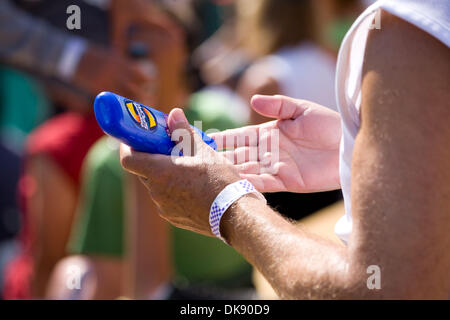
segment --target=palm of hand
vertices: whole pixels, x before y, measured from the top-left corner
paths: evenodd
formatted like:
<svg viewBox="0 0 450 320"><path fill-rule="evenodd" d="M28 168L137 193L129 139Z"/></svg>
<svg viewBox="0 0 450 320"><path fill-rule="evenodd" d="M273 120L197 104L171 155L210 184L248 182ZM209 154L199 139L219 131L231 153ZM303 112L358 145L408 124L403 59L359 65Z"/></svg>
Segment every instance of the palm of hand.
<svg viewBox="0 0 450 320"><path fill-rule="evenodd" d="M247 179L253 183L257 189L263 192L277 192L281 191L298 192L310 192L330 190L339 188L338 166L339 162L339 144L341 133L339 114L316 104L302 102L301 106L297 105L286 116L281 110L277 111L277 118L284 118L259 125L226 131L215 137L224 136L238 136L255 134L259 138L253 143L238 138L234 150L225 152L226 157L230 159L238 169L242 177ZM278 129L278 143L272 143L274 129ZM267 159L264 155L268 145L272 146L269 150L273 156ZM274 156L278 148L278 157ZM249 154L258 155L253 157Z"/></svg>

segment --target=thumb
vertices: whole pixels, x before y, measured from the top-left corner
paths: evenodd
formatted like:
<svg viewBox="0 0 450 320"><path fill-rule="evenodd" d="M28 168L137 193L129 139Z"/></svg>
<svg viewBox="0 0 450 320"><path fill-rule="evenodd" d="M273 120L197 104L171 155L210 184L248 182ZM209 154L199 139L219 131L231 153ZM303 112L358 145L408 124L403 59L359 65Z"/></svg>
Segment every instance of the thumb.
<svg viewBox="0 0 450 320"><path fill-rule="evenodd" d="M177 129L185 129L191 131L189 132L193 131L189 124L187 119L182 109L178 108L175 108L170 111L167 122L169 129L171 133Z"/></svg>
<svg viewBox="0 0 450 320"><path fill-rule="evenodd" d="M278 119L294 119L301 115L308 107L309 102L304 100L300 100L280 95L275 95L271 96L265 95L254 95L251 100L251 104L253 109L258 113L264 116L273 118Z"/></svg>
<svg viewBox="0 0 450 320"><path fill-rule="evenodd" d="M196 146L199 147L203 147L203 142L201 137L197 133L190 125L183 111L179 108L173 108L169 114L167 122L168 124L169 130L174 141L183 142L184 145L180 146L183 148L191 149L191 152L185 153L188 151L184 149L183 153L186 154L194 155L197 148L193 148Z"/></svg>

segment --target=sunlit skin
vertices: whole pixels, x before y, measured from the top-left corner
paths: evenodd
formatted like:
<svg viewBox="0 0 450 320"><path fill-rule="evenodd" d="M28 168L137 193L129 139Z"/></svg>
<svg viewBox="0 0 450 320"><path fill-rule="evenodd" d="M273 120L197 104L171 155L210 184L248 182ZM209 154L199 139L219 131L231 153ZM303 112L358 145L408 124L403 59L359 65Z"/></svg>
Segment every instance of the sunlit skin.
<svg viewBox="0 0 450 320"><path fill-rule="evenodd" d="M243 196L226 211L221 224L221 232L228 242L259 270L282 298L402 298L448 298L450 290L450 232L450 133L449 51L443 44L411 25L383 12L382 17L383 25L382 32L370 31L364 61L362 87L361 126L353 151L352 184L353 232L348 246L344 247L295 227L253 195ZM208 220L209 208L216 195L227 185L244 177L249 178L262 191L288 190L293 191L324 190L338 186L337 177L338 160L337 153L340 130L335 113L311 103L276 96L253 98L252 105L255 111L280 119L260 126L278 126L285 135L279 140L287 173L271 176L251 175L239 164L223 159L224 155L207 148L189 127L181 109L171 110L168 120L170 130L183 129L189 132L197 148L197 156L178 157L174 162L169 156L142 154L122 145L121 161L124 168L142 177L163 218L177 226L211 236ZM367 285L367 267L378 265L381 271L381 290L370 290ZM316 130L317 122L329 124L320 130ZM200 156L214 161L215 165L205 163ZM302 183L290 181L293 176L302 179ZM218 137L237 132L227 131ZM242 130L257 130L253 127Z"/></svg>
<svg viewBox="0 0 450 320"><path fill-rule="evenodd" d="M237 142L225 147L234 149L225 153L226 158L234 159L234 164L242 176L252 182L257 189L269 192L289 191L294 192L309 192L331 190L340 188L338 172L339 145L341 134L341 123L339 114L324 107L308 101L294 99L282 96L265 96L255 95L251 102L254 110L265 117L277 119L264 124L229 130L211 136L221 145L225 145L227 140ZM259 154L259 149L270 145L266 137L262 136L260 132L269 132L274 129L279 130L279 161L276 174L260 174L260 170L264 165L261 160L251 159L248 155ZM249 136L259 136L257 143L250 143L248 139L242 139Z"/></svg>

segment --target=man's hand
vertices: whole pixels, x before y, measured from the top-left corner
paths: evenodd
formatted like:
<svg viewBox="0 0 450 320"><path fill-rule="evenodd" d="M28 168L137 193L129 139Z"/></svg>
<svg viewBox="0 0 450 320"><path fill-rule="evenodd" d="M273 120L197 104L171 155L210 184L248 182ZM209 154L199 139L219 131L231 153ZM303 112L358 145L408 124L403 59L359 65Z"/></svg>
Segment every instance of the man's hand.
<svg viewBox="0 0 450 320"><path fill-rule="evenodd" d="M383 13L383 31L373 30L369 32L363 70L362 88L361 127L355 142L352 167L352 214L354 221L352 235L346 248L325 239L315 236L291 224L262 203L251 197L242 197L228 211L222 226L227 240L249 261L261 271L281 297L302 299L320 298L349 299L378 298L403 299L447 299L450 289L449 267L450 185L450 138L449 115L448 48L437 40L403 20ZM172 163L168 157L141 154L122 149L122 164L131 171L153 180L151 193L167 219L189 229L209 234L206 216L213 197L226 185L239 179L238 173L229 162L219 165L195 164L195 157L183 157ZM266 103L253 102L255 108L264 114L283 119L275 122L290 143L299 140L297 148L281 148L287 155L295 150L304 156L291 164L303 164L309 160L328 163L316 155L336 147L338 139L330 139L330 130L337 121L330 121L330 112L314 107L291 106L282 98L263 98ZM381 271L381 288L376 290L368 287L368 266L378 266ZM175 117L181 111L173 111L170 116L170 126L188 128L184 119L179 126L174 126ZM317 175L325 175L323 166L311 165ZM213 160L223 160L218 153L205 152ZM311 129L313 125L320 125L320 130ZM303 173L304 169L296 169L295 174ZM329 123L312 119L329 119ZM331 147L326 141L335 141Z"/></svg>
<svg viewBox="0 0 450 320"><path fill-rule="evenodd" d="M146 185L163 218L176 226L206 235L212 235L209 224L209 213L211 204L219 192L230 183L240 180L237 170L232 163L204 143L200 136L190 127L181 109L173 109L170 113L168 119L168 125L172 135L182 136L183 142L189 141L194 150L193 154L188 156L189 150L183 150L184 156L170 156L137 152L125 145L121 145L121 163L125 169L141 177L142 182Z"/></svg>
<svg viewBox="0 0 450 320"><path fill-rule="evenodd" d="M308 192L332 190L340 187L338 170L339 162L339 145L341 134L340 114L312 102L281 96L265 96L255 95L251 102L253 109L264 116L279 119L258 125L229 130L211 135L215 139L219 146L223 146L225 156L233 162L240 173L241 177L250 180L260 192L277 192L281 191L300 192ZM268 164L274 168L267 168L268 162L264 155L267 146L271 144L268 140L274 137L269 132L274 129L279 129L279 161ZM257 137L257 139L252 139L248 137ZM270 150L272 154L277 150Z"/></svg>
<svg viewBox="0 0 450 320"><path fill-rule="evenodd" d="M114 50L91 45L83 56L78 67L75 77L75 83L81 88L95 96L102 91L111 91L136 100L141 100L145 94L144 90L153 80L148 74L141 69L137 63L130 60L119 54Z"/></svg>

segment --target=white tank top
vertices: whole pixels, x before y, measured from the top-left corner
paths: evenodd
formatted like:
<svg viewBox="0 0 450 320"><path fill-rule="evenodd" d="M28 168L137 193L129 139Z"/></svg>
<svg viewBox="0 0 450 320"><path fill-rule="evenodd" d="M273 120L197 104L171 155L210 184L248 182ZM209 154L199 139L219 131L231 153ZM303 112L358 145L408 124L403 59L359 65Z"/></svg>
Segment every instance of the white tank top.
<svg viewBox="0 0 450 320"><path fill-rule="evenodd" d="M345 215L335 224L335 232L340 239L347 244L352 230L352 220L350 192L351 188L351 171L352 157L355 139L360 127L360 120L359 113L361 102L361 83L363 60L368 32L373 28L382 27L382 21L377 26L380 8L416 26L442 42L448 47L450 46L450 0L380 0L367 8L355 22L345 37L341 46L338 58L336 76L336 91L338 108L342 119L342 136L340 148L340 179L345 205Z"/></svg>

